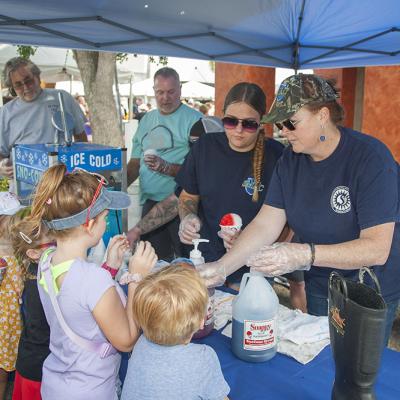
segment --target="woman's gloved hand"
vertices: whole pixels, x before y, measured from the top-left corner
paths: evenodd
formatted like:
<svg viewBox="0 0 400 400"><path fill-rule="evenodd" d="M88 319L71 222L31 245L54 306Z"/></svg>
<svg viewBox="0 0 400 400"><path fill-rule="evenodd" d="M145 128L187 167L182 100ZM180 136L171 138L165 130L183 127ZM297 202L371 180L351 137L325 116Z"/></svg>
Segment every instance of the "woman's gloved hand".
<svg viewBox="0 0 400 400"><path fill-rule="evenodd" d="M309 270L312 257L310 244L304 244L281 242L283 243L275 243L271 246L264 246L260 248L260 250L249 258L246 264L251 267L256 271L262 272L265 276L270 277L277 276L297 270Z"/></svg>
<svg viewBox="0 0 400 400"><path fill-rule="evenodd" d="M198 216L194 213L190 213L185 216L181 221L179 228L179 237L181 242L185 244L192 244L192 240L200 238L199 232L201 227L201 222Z"/></svg>
<svg viewBox="0 0 400 400"><path fill-rule="evenodd" d="M241 231L242 230L230 229L222 229L216 233L222 239L223 239L224 246L228 252L231 248L232 248L234 243L239 236Z"/></svg>
<svg viewBox="0 0 400 400"><path fill-rule="evenodd" d="M226 279L226 269L224 265L219 261L212 262L203 264L196 266L196 270L199 272L200 276L204 279L206 286L210 288L220 286L224 284Z"/></svg>

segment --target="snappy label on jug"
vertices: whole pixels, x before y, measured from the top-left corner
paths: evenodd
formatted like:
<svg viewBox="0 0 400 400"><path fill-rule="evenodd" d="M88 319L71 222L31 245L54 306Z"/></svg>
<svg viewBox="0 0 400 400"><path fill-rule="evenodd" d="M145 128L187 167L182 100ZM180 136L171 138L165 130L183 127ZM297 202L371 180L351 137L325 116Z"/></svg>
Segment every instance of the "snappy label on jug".
<svg viewBox="0 0 400 400"><path fill-rule="evenodd" d="M243 326L243 348L247 350L261 351L268 349L276 345L275 332L275 320L265 320L261 321L245 320Z"/></svg>

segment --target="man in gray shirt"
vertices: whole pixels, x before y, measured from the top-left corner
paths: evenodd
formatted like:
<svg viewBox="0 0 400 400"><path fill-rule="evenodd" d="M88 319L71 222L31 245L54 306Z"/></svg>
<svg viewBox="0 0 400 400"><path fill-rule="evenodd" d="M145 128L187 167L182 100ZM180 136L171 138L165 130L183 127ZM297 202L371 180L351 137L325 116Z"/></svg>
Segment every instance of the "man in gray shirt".
<svg viewBox="0 0 400 400"><path fill-rule="evenodd" d="M64 105L65 112L71 115L74 121L74 137L76 141L88 141L84 129L84 121L79 107L71 95L66 92L53 89L42 89L40 85L40 69L31 61L20 57L16 57L9 60L5 65L3 72L3 79L6 86L10 89L11 93L17 95L15 99L0 107L0 175L11 178L13 173L12 167L10 162L1 161L10 157L10 153L14 144L19 143L25 144L46 143L54 142L56 129L52 124L52 118L54 113L60 110L58 93L61 92Z"/></svg>

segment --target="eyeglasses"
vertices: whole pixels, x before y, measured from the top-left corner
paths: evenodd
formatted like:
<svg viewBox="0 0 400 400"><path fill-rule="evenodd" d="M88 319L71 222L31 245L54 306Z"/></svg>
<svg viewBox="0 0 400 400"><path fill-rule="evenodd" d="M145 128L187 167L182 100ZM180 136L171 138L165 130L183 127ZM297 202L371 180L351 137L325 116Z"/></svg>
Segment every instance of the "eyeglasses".
<svg viewBox="0 0 400 400"><path fill-rule="evenodd" d="M223 117L222 120L223 125L225 128L232 129L238 126L239 122L241 123L243 130L244 130L250 133L255 133L258 129L260 125L259 123L254 120L250 119L239 119L235 117Z"/></svg>
<svg viewBox="0 0 400 400"><path fill-rule="evenodd" d="M19 90L23 88L24 86L28 87L32 85L34 82L34 77L30 77L32 78L27 78L22 81L16 82L12 84L12 86L15 90Z"/></svg>
<svg viewBox="0 0 400 400"><path fill-rule="evenodd" d="M284 127L291 131L294 131L296 128L296 124L301 121L295 121L288 119L287 120L283 120L285 121L275 123L275 125L279 130L283 130Z"/></svg>

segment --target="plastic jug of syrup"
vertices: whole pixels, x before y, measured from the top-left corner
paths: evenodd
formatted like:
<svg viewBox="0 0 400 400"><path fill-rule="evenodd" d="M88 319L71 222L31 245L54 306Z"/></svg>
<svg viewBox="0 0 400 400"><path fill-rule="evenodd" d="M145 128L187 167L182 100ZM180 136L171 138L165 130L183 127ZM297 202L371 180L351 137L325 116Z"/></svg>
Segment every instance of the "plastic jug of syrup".
<svg viewBox="0 0 400 400"><path fill-rule="evenodd" d="M212 289L208 289L209 299L207 308L207 312L203 328L197 331L192 337L196 339L202 338L210 334L214 326L214 298L215 290L213 287ZM207 239L193 239L192 241L194 245L194 249L190 253L190 259L193 263L195 267L205 263L204 257L203 257L201 252L198 248L199 243L206 242L210 241Z"/></svg>
<svg viewBox="0 0 400 400"><path fill-rule="evenodd" d="M277 349L277 318L279 301L276 294L271 286L261 273L253 271L243 274L239 293L233 301L232 316L233 314L232 329L232 352L239 358L245 361L252 362L261 362L269 360L275 356Z"/></svg>

